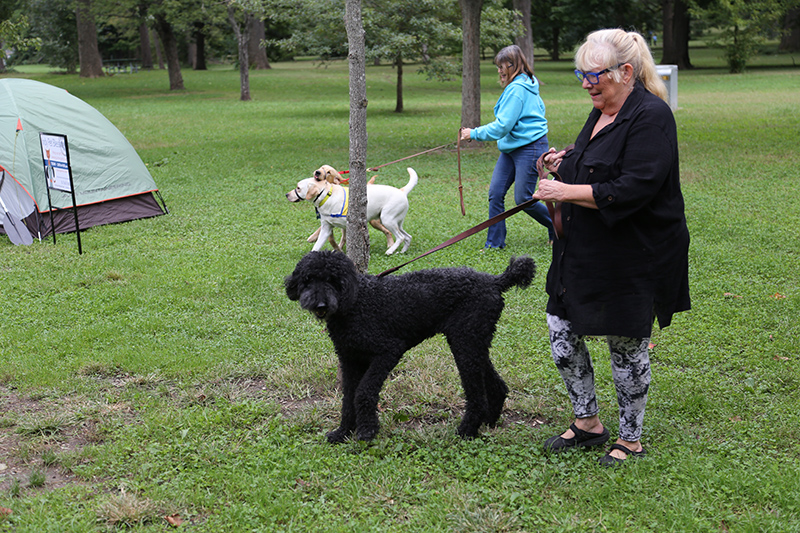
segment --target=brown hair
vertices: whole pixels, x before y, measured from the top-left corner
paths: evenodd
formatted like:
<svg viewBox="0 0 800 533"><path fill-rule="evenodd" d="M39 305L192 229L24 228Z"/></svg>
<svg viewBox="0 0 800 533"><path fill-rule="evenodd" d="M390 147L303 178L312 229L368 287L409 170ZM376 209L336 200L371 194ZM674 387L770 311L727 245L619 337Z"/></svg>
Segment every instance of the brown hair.
<svg viewBox="0 0 800 533"><path fill-rule="evenodd" d="M604 29L590 33L575 55L575 65L579 70L612 68L621 63L628 63L633 67L634 79L642 84L649 91L666 101L668 97L666 86L658 74L652 54L643 36L637 32L629 32L619 29ZM618 69L610 70L606 75L619 84L622 80L622 75Z"/></svg>
<svg viewBox="0 0 800 533"><path fill-rule="evenodd" d="M510 45L500 50L494 59L494 64L500 66L510 62L511 66L511 73L507 80L509 84L516 76L522 72L526 73L529 77L533 78L533 71L520 47L516 45Z"/></svg>

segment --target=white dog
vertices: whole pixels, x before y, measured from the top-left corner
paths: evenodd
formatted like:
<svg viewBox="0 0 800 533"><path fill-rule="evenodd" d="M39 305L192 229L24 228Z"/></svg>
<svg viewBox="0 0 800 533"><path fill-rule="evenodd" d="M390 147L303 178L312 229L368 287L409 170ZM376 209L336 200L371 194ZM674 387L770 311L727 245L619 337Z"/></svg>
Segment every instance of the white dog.
<svg viewBox="0 0 800 533"><path fill-rule="evenodd" d="M334 227L346 228L349 199L349 190L336 183L330 177L332 172L338 174L332 167L323 166L315 172L314 177L301 180L294 189L286 194L288 200L294 202L307 200L313 203L320 215L320 232L312 250L319 251L329 239ZM403 228L403 222L409 207L407 196L418 182L418 176L412 168L407 168L409 175L409 182L401 189L385 185L367 184L367 221L379 220L394 237L395 242L387 249L386 255L391 255L402 245L402 253L409 248L412 238ZM335 241L331 241L335 250L341 251Z"/></svg>

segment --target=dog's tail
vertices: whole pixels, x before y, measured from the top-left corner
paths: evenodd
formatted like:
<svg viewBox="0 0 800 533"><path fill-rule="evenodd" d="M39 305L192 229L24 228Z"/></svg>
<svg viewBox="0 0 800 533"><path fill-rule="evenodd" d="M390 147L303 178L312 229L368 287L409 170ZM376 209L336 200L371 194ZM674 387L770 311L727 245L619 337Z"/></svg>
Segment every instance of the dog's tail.
<svg viewBox="0 0 800 533"><path fill-rule="evenodd" d="M404 186L399 189L404 192L407 196L412 190L418 182L418 178L417 174L413 168L409 167L408 166L407 170L409 174L409 179L408 183Z"/></svg>
<svg viewBox="0 0 800 533"><path fill-rule="evenodd" d="M497 277L497 284L503 293L512 287L517 286L521 288L525 288L529 286L535 274L536 268L534 260L526 256L521 257L512 257L505 272Z"/></svg>

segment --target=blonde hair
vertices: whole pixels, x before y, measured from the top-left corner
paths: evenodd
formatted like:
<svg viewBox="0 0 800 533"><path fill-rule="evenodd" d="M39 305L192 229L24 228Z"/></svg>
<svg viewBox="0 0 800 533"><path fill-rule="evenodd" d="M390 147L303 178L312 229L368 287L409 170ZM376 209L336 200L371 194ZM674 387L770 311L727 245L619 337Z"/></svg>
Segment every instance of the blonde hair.
<svg viewBox="0 0 800 533"><path fill-rule="evenodd" d="M647 42L641 34L633 31L629 32L619 29L602 29L589 34L575 54L575 67L580 70L613 68L606 75L619 84L622 80L622 73L613 67L619 64L629 63L633 67L634 79L642 84L650 92L666 101L668 97L666 86L657 72L655 63Z"/></svg>
<svg viewBox="0 0 800 533"><path fill-rule="evenodd" d="M500 66L505 63L512 63L511 73L508 78L508 82L506 85L512 81L516 76L522 72L526 73L529 77L533 78L533 71L520 47L516 45L512 45L502 48L495 57L493 62L496 66Z"/></svg>

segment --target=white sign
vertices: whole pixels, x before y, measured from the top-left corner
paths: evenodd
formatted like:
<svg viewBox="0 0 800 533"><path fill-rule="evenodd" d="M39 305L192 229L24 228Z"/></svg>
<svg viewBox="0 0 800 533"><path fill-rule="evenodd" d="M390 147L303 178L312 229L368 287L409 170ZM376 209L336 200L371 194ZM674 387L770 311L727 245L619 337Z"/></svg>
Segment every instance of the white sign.
<svg viewBox="0 0 800 533"><path fill-rule="evenodd" d="M66 136L62 135L40 133L40 139L44 164L44 168L48 188L66 192L72 192L67 147L67 141Z"/></svg>

